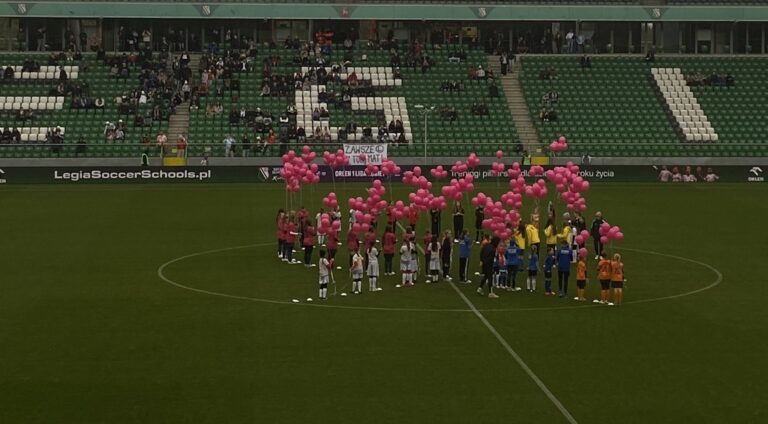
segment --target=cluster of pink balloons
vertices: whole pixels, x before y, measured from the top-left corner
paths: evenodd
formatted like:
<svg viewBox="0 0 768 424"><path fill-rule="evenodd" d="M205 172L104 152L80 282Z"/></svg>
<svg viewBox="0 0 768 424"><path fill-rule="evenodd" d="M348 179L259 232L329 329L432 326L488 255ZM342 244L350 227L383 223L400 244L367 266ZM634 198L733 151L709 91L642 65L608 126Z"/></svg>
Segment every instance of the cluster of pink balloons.
<svg viewBox="0 0 768 424"><path fill-rule="evenodd" d="M349 165L349 159L341 148L335 154L328 151L323 152L323 157L324 163L328 166L333 169L340 167Z"/></svg>
<svg viewBox="0 0 768 424"><path fill-rule="evenodd" d="M337 196L335 192L330 192L327 196L323 197L322 201L324 206L331 209L336 209L338 206L338 201Z"/></svg>
<svg viewBox="0 0 768 424"><path fill-rule="evenodd" d="M531 186L526 186L524 190L527 197L537 199L543 199L547 197L548 191L546 185L546 180L539 178L535 183L530 185Z"/></svg>
<svg viewBox="0 0 768 424"><path fill-rule="evenodd" d="M447 177L448 175L448 171L444 169L442 165L438 165L437 167L431 169L430 172L433 178L437 179L441 179Z"/></svg>
<svg viewBox="0 0 768 424"><path fill-rule="evenodd" d="M484 209L484 219L482 223L483 228L490 231L496 236L503 239L510 238L513 234L513 229L520 223L520 214L514 209L507 211L504 207L502 201L494 201L492 197L488 196L481 192L471 199L473 206L482 206ZM508 193L502 196L502 199L506 196L508 201L510 195L514 195L514 193Z"/></svg>
<svg viewBox="0 0 768 424"><path fill-rule="evenodd" d="M455 173L464 173L468 171L468 168L467 164L466 164L461 161L456 161L454 165L451 167L451 171Z"/></svg>
<svg viewBox="0 0 768 424"><path fill-rule="evenodd" d="M530 167L528 175L532 177L545 175L544 174L544 169L542 166L538 165L534 165Z"/></svg>
<svg viewBox="0 0 768 424"><path fill-rule="evenodd" d="M568 210L583 212L587 209L586 200L581 194L589 190L590 186L589 182L579 175L580 168L570 161L563 167L561 166L545 172L546 178L555 184L555 188L560 194L561 199L566 203Z"/></svg>
<svg viewBox="0 0 768 424"><path fill-rule="evenodd" d="M443 210L447 208L447 203L444 196L436 196L427 189L420 188L415 192L409 193L409 200L411 203L411 208L415 208L422 211L432 209Z"/></svg>
<svg viewBox="0 0 768 424"><path fill-rule="evenodd" d="M510 179L510 180L515 179L515 180L521 177L522 173L522 170L520 166L519 162L513 162L513 163L509 169L507 170L507 174Z"/></svg>
<svg viewBox="0 0 768 424"><path fill-rule="evenodd" d="M295 151L291 150L282 156L282 161L283 165L280 172L281 177L285 180L287 190L294 192L299 192L302 183L307 184L317 184L320 180L318 173L319 168L317 164L312 163L316 157L316 153L312 151L309 146L304 146L301 155L297 156Z"/></svg>
<svg viewBox="0 0 768 424"><path fill-rule="evenodd" d="M337 235L341 227L341 221L339 220L333 221L328 213L323 213L320 218L320 222L317 223L318 229L318 233L323 234L328 234Z"/></svg>
<svg viewBox="0 0 768 424"><path fill-rule="evenodd" d="M555 153L564 151L568 149L567 141L565 136L560 136L558 140L553 141L549 146L550 151Z"/></svg>
<svg viewBox="0 0 768 424"><path fill-rule="evenodd" d="M379 172L379 167L376 165L372 163L368 163L364 171L368 176L377 175Z"/></svg>
<svg viewBox="0 0 768 424"><path fill-rule="evenodd" d="M411 171L405 171L403 178L403 183L414 187L418 189L424 189L429 190L432 188L432 184L426 177L422 175L422 171L421 167L417 166Z"/></svg>
<svg viewBox="0 0 768 424"><path fill-rule="evenodd" d="M466 164L468 168L472 169L480 165L480 158L473 152L474 153L470 153L467 159Z"/></svg>
<svg viewBox="0 0 768 424"><path fill-rule="evenodd" d="M397 175L401 173L401 168L393 161L388 159L384 159L380 167L382 174L386 176L393 175Z"/></svg>
<svg viewBox="0 0 768 424"><path fill-rule="evenodd" d="M491 175L494 176L499 176L505 171L505 167L504 163L500 162L493 162L491 168Z"/></svg>
<svg viewBox="0 0 768 424"><path fill-rule="evenodd" d="M399 200L394 203L391 212L395 220L400 220L408 216L410 212L410 207L406 205L403 201Z"/></svg>
<svg viewBox="0 0 768 424"><path fill-rule="evenodd" d="M372 186L367 190L368 196L366 199L359 197L348 198L349 207L355 218L355 222L352 227L353 232L365 232L369 230L371 224L378 216L381 210L385 209L388 203L382 198L387 191L380 180L374 180Z"/></svg>
<svg viewBox="0 0 768 424"><path fill-rule="evenodd" d="M599 228L600 239L601 243L606 244L610 241L620 241L624 239L624 235L619 226L611 226L609 223L605 222Z"/></svg>
<svg viewBox="0 0 768 424"><path fill-rule="evenodd" d="M450 199L457 201L461 200L465 194L474 191L474 175L467 173L461 178L455 179L457 178L452 179L448 185L442 187L441 190L442 195Z"/></svg>
<svg viewBox="0 0 768 424"><path fill-rule="evenodd" d="M509 191L501 195L501 202L505 205L511 208L519 210L522 206L522 195L517 192Z"/></svg>

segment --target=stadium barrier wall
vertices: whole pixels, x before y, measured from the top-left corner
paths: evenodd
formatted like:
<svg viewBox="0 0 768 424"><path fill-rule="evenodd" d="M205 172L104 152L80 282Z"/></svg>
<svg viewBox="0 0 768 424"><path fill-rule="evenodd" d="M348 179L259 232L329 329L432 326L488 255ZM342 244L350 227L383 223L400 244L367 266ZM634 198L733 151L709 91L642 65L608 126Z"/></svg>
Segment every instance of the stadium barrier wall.
<svg viewBox="0 0 768 424"><path fill-rule="evenodd" d="M59 167L6 167L0 168L0 185L47 184L67 185L108 183L109 184L143 184L164 183L169 184L236 183L279 183L283 181L280 175L281 166L239 166L139 167L101 167L97 166ZM659 181L660 167L647 165L586 165L581 167L581 174L593 182L638 182L650 183ZM756 166L721 166L712 168L718 177L716 183L765 183L764 170L768 167ZM386 181L389 177L366 174L363 166L351 166L343 168L332 169L326 166L320 166L319 171L322 182L367 182L378 176ZM506 174L499 177L491 175L490 166L479 166L472 172L477 182L505 182ZM422 174L428 176L433 166L421 166ZM413 170L417 165L401 165L402 172ZM464 176L450 171L447 179ZM451 164L445 163L443 168L450 170ZM699 172L706 173L708 167L702 167ZM401 176L392 176L393 181L398 181ZM684 166L679 166L680 173L684 171ZM698 167L692 167L695 174ZM527 176L527 169L523 174Z"/></svg>

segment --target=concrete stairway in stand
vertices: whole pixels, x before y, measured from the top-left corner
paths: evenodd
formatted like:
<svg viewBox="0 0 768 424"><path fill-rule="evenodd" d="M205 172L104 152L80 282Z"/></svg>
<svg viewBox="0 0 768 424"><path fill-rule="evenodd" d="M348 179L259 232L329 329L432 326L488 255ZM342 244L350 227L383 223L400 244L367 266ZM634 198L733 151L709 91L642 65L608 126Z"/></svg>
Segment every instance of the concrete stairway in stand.
<svg viewBox="0 0 768 424"><path fill-rule="evenodd" d="M175 140L179 135L184 134L188 136L189 132L189 108L190 102L187 100L178 105L176 109L176 113L169 118L168 137L170 142L175 142ZM198 75L199 64L201 56L200 54L190 54L190 61L189 66L192 71L192 80L189 84L194 84L199 80Z"/></svg>
<svg viewBox="0 0 768 424"><path fill-rule="evenodd" d="M541 143L540 138L533 123L530 112L526 103L519 77L521 70L519 59L512 63L506 76L501 76L500 56L494 55L489 55L488 58L489 67L495 74L502 87L509 106L512 118L524 149L531 154L538 153L541 149Z"/></svg>

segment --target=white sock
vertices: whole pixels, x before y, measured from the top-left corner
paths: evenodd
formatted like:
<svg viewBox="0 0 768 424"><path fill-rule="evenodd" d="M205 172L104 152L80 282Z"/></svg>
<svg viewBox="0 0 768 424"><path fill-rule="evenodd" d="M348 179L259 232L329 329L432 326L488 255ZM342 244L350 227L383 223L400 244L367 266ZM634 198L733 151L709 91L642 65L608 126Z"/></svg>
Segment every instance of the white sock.
<svg viewBox="0 0 768 424"><path fill-rule="evenodd" d="M372 277L371 282L371 291L372 291L376 290L377 286L377 277Z"/></svg>
<svg viewBox="0 0 768 424"><path fill-rule="evenodd" d="M402 283L403 285L407 283L407 278L408 274L407 273L403 273L402 276Z"/></svg>

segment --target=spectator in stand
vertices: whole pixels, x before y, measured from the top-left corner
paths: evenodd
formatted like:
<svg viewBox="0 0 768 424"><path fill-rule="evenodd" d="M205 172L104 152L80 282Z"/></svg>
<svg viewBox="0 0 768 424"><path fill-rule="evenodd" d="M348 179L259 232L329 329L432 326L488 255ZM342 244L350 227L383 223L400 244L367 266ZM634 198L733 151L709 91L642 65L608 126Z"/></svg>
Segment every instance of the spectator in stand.
<svg viewBox="0 0 768 424"><path fill-rule="evenodd" d="M235 153L235 141L232 135L228 135L224 138L223 142L225 149L225 157L234 157Z"/></svg>
<svg viewBox="0 0 768 424"><path fill-rule="evenodd" d="M591 60L589 56L585 54L583 54L580 59L580 65L583 73L587 68L591 68Z"/></svg>
<svg viewBox="0 0 768 424"><path fill-rule="evenodd" d="M685 182L696 182L698 181L695 175L693 174L692 169L690 166L686 166L685 171L682 177L682 181Z"/></svg>
<svg viewBox="0 0 768 424"><path fill-rule="evenodd" d="M495 98L499 97L499 93L498 86L497 86L494 81L489 87L489 97L494 98Z"/></svg>
<svg viewBox="0 0 768 424"><path fill-rule="evenodd" d="M681 182L682 180L682 176L679 170L676 166L672 168L671 175L671 181L674 182Z"/></svg>
<svg viewBox="0 0 768 424"><path fill-rule="evenodd" d="M713 171L713 168L709 167L708 169L707 167L707 172L704 178L704 181L710 183L715 182L719 180L719 176Z"/></svg>
<svg viewBox="0 0 768 424"><path fill-rule="evenodd" d="M665 183L670 181L672 174L668 169L666 165L662 165L661 168L658 178L660 182Z"/></svg>
<svg viewBox="0 0 768 424"><path fill-rule="evenodd" d="M162 155L165 153L165 149L167 144L167 137L165 133L161 131L157 136L156 139L156 144L158 152Z"/></svg>
<svg viewBox="0 0 768 424"><path fill-rule="evenodd" d="M251 142L247 134L244 134L241 141L242 147L242 157L248 157L250 153L251 146Z"/></svg>
<svg viewBox="0 0 768 424"><path fill-rule="evenodd" d="M178 136L176 144L177 152L177 157L186 157L188 143L186 135L183 133Z"/></svg>

